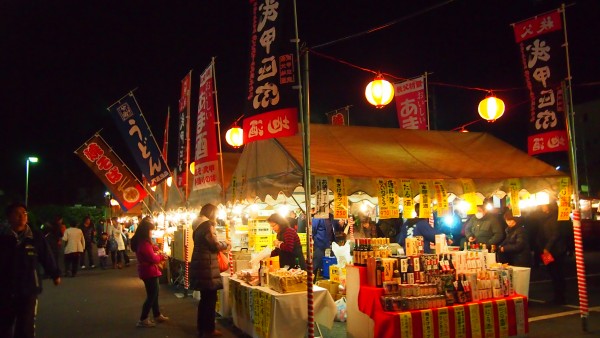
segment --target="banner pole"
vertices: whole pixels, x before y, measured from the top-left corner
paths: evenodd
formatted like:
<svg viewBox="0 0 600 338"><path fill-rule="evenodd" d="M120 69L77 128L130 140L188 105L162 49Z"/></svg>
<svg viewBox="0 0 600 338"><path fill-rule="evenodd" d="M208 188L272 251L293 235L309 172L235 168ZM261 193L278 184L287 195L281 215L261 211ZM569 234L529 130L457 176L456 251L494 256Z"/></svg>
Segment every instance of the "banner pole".
<svg viewBox="0 0 600 338"><path fill-rule="evenodd" d="M588 315L589 317L587 286L586 282L585 267L581 231L581 225L579 203L579 190L578 173L576 153L575 123L572 96L572 80L569 57L565 3L561 5L561 10L563 25L563 31L565 43L565 51L567 71L567 81L566 92L567 96L565 113L566 119L567 134L569 142L569 155L571 170L574 203L573 218L573 225L577 279L579 302L582 330L588 332Z"/></svg>
<svg viewBox="0 0 600 338"><path fill-rule="evenodd" d="M224 165L222 148L221 131L220 114L219 114L217 90L216 78L215 57L212 57L212 64L211 64L213 76L213 84L214 88L213 88L215 99L215 108L216 118L217 132L218 150L220 165L221 184L222 188L221 196L223 205L227 204L226 203L226 197L225 190L226 192L224 173Z"/></svg>
<svg viewBox="0 0 600 338"><path fill-rule="evenodd" d="M188 207L189 189L189 185L190 181L189 177L190 171L189 167L190 165L190 133L191 113L190 109L191 103L191 91L192 75L191 77L192 70L188 72L190 80L190 85L187 89L187 93L186 94L187 98L186 117L186 155L185 176L186 180L185 185L185 193L184 204L186 208Z"/></svg>

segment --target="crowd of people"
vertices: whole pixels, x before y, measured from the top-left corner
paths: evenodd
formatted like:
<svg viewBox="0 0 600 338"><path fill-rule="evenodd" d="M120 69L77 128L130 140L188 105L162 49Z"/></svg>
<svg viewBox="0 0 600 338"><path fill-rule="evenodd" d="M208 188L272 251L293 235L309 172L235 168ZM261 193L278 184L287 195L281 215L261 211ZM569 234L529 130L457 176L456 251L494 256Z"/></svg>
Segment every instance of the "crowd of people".
<svg viewBox="0 0 600 338"><path fill-rule="evenodd" d="M151 327L170 319L160 311L158 300L161 265L167 258L152 241L151 232L155 227L151 216L140 220L131 239L126 234L132 229L124 227L115 216L99 227L86 215L79 224L66 225L62 216L57 216L40 230L28 226L27 207L16 202L6 208L7 224L0 225L0 266L5 272L0 279L0 299L7 300L0 303L0 337L33 337L37 297L42 289L36 265L42 265L46 276L59 286L62 276L75 277L81 269L95 269L97 260L101 269L109 268L109 256L114 270L130 264L127 252L129 244L136 256L138 276L143 282L146 293L137 327ZM450 245L484 245L497 248L498 261L515 266L529 267L544 263L553 284L555 304L565 304L566 284L562 269L567 252L567 245L559 227L556 204L550 203L516 218L509 209L489 211L481 204L475 214L463 220L455 213L451 215L455 226L448 227L438 219L418 218L374 221L368 213L360 213L347 219L335 219L331 213L326 218L316 217L312 210L313 270L315 277L322 273L322 259L335 241L344 245L350 224L354 226L354 238L387 237L403 247L407 237L423 236L425 252L430 252L435 242L435 235L445 233ZM217 237L217 206L205 204L193 224L194 247L189 268L190 289L201 292L196 323L199 336L210 337L222 335L215 327L215 306L217 299L217 291L223 287L217 255L232 248L230 240L219 241ZM287 218L275 213L266 220L277 235L273 243L273 255L279 256L280 264L307 269L298 233L305 231L308 222L305 214L290 213ZM61 274L58 264L61 250L64 254L65 274ZM418 216L420 206L416 203L415 208Z"/></svg>

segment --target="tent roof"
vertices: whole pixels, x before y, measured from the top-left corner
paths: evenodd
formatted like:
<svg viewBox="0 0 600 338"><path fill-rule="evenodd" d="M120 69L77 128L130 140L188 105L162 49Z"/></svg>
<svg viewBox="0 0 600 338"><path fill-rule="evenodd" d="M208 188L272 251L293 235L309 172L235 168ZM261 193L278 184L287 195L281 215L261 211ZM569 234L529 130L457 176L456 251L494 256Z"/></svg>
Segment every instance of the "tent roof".
<svg viewBox="0 0 600 338"><path fill-rule="evenodd" d="M478 191L488 195L505 186L504 180L519 177L524 188L537 191L545 189L555 190L557 178L566 176L562 172L487 133L408 130L389 128L312 124L310 130L311 175L316 176L342 176L352 178L346 185L349 194L361 190L376 197L372 178L414 179L441 179L449 185L448 192L463 193L460 179L473 179ZM303 149L301 132L294 136L253 142L246 145L234 174L239 182L241 177L247 184L242 188L238 186L235 198L242 195L247 199L258 197L262 199L267 195L276 196L280 191L288 195L302 182Z"/></svg>

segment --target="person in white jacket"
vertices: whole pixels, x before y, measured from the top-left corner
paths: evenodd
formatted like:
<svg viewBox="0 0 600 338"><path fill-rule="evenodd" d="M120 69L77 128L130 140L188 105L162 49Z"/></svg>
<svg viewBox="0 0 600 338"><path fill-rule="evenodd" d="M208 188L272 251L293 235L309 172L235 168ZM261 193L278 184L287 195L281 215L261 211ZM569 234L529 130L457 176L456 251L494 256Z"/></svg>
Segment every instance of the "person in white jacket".
<svg viewBox="0 0 600 338"><path fill-rule="evenodd" d="M83 252L85 248L85 241L84 236L82 230L75 226L71 226L65 230L64 234L62 239L65 244L65 252L64 250L65 258L65 276L69 276L69 271L71 277L75 277L77 273L79 265L80 257Z"/></svg>
<svg viewBox="0 0 600 338"><path fill-rule="evenodd" d="M126 255L125 248L125 244L123 238L123 229L122 224L119 223L117 218L113 217L107 231L109 236L110 241L113 237L117 244L117 251L111 251L111 258L113 265L113 269L118 267L120 270L122 267L123 255Z"/></svg>

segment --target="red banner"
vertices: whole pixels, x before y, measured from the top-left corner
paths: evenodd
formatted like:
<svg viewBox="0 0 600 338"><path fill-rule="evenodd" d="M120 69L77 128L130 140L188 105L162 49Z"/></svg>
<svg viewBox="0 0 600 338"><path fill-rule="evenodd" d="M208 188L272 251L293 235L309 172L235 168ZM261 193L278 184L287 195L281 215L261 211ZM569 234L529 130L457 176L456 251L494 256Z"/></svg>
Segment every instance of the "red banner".
<svg viewBox="0 0 600 338"><path fill-rule="evenodd" d="M293 135L297 132L297 125L292 121L297 121L298 107L298 91L294 88L298 83L298 77L296 73L297 61L295 57L295 34L293 16L293 1L278 1L250 0L251 10L250 62L248 84L248 89L246 97L246 118L243 123L244 127L244 143L272 137L285 136L276 132L263 132L261 128L266 125L254 125L252 129L247 129L247 125L252 125L261 120L264 115L277 112L280 116L284 114L291 125L287 132L286 136Z"/></svg>
<svg viewBox="0 0 600 338"><path fill-rule="evenodd" d="M217 137L215 123L215 109L214 92L213 63L200 75L200 88L196 134L195 161L195 170L193 186L193 190L211 187L217 184L218 171L217 161L218 157L217 148Z"/></svg>
<svg viewBox="0 0 600 338"><path fill-rule="evenodd" d="M297 108L289 108L269 112L247 118L243 120L244 140L243 139L244 144L251 142L271 138L291 136L295 135L298 129L297 112Z"/></svg>
<svg viewBox="0 0 600 338"><path fill-rule="evenodd" d="M402 129L417 129L428 130L428 111L425 87L425 76L395 84L395 98L399 127Z"/></svg>
<svg viewBox="0 0 600 338"><path fill-rule="evenodd" d="M187 127L189 122L189 118L188 114L190 103L191 77L191 73L190 71L181 82L181 93L179 103L178 126L178 142L177 165L177 187L182 187L187 185L187 174L189 158L189 155L187 147Z"/></svg>
<svg viewBox="0 0 600 338"><path fill-rule="evenodd" d="M528 154L533 155L544 153L568 150L568 139L565 126L564 105L562 83L566 76L566 54L561 13L557 10L514 24L515 41L519 44L526 83L530 94L530 108L528 146Z"/></svg>
<svg viewBox="0 0 600 338"><path fill-rule="evenodd" d="M116 154L114 154L111 148L100 135L95 135L76 150L75 152L101 180L119 203L124 210L129 210L143 200L147 194L146 190L140 185L136 178Z"/></svg>

